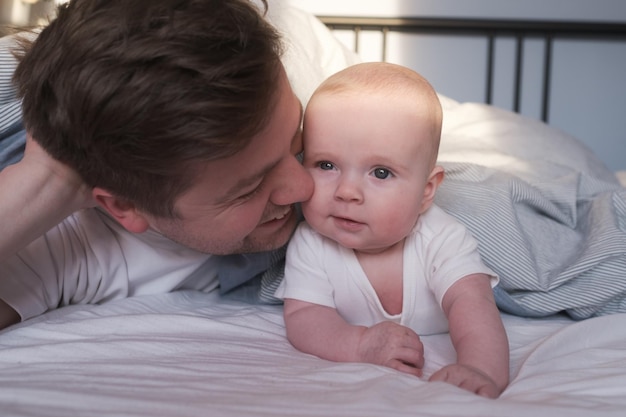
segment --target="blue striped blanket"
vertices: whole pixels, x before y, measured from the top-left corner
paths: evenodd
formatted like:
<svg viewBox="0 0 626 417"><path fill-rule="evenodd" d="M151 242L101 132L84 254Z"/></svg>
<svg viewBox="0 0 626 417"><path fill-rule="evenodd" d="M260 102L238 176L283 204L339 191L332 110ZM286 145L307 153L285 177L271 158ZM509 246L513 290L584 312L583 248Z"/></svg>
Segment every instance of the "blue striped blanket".
<svg viewBox="0 0 626 417"><path fill-rule="evenodd" d="M544 124L510 112L483 105L448 103L445 114L444 131L440 152L440 161L446 170L446 177L436 196L437 204L466 224L478 241L483 259L501 278L501 284L496 290L496 298L500 309L514 314L535 317L564 312L577 319L626 311L626 190L592 152L574 138Z"/></svg>
<svg viewBox="0 0 626 417"><path fill-rule="evenodd" d="M14 46L14 41L9 37L4 37L0 39L0 169L9 164L17 162L21 157L25 143L25 135L22 129L21 112L21 103L16 97L16 90L11 81L16 65L16 61L9 49Z"/></svg>

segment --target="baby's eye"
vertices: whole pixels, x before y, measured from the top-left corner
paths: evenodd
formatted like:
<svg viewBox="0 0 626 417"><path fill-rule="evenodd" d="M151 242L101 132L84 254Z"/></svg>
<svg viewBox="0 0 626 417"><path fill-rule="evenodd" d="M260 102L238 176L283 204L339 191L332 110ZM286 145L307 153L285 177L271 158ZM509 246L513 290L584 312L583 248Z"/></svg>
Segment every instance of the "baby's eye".
<svg viewBox="0 0 626 417"><path fill-rule="evenodd" d="M385 179L391 176L392 175L391 171L385 168L376 168L375 170L374 168L373 174L376 178L381 179Z"/></svg>
<svg viewBox="0 0 626 417"><path fill-rule="evenodd" d="M320 169L325 170L332 170L334 167L333 163L327 161L323 161L318 164L318 165Z"/></svg>

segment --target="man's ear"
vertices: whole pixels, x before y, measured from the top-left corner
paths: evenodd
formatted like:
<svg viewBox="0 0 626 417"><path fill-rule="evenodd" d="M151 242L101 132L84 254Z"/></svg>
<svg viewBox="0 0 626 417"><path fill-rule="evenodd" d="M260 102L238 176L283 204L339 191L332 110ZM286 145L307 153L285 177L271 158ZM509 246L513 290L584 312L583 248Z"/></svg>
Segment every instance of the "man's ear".
<svg viewBox="0 0 626 417"><path fill-rule="evenodd" d="M439 166L435 166L431 172L428 178L424 191L420 213L421 214L425 212L433 203L437 188L438 188L444 178L444 171L443 167Z"/></svg>
<svg viewBox="0 0 626 417"><path fill-rule="evenodd" d="M109 192L99 187L94 187L92 191L92 195L96 202L124 227L124 228L133 233L143 233L149 228L149 224L147 220L137 209L134 204L115 196Z"/></svg>

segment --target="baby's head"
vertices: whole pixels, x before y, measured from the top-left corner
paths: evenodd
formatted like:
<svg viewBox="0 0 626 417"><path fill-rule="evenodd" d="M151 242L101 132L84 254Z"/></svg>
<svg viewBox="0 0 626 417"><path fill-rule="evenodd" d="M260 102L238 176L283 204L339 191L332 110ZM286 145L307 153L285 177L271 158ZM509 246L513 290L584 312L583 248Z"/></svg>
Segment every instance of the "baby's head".
<svg viewBox="0 0 626 417"><path fill-rule="evenodd" d="M315 180L314 196L302 206L307 221L322 234L354 249L366 251L379 251L391 246L403 239L415 225L420 215L430 207L437 187L443 178L443 170L436 165L442 122L442 110L436 92L422 76L405 67L384 63L365 63L350 67L328 78L315 92L308 104L303 124L304 164Z"/></svg>
<svg viewBox="0 0 626 417"><path fill-rule="evenodd" d="M332 97L335 102L348 106L358 104L371 103L373 114L363 114L364 118L376 115L381 122L385 121L381 109L386 108L395 112L404 112L412 115L408 123L427 126L431 129L426 134L413 137L413 140L422 142L422 152L429 154L431 166L434 166L438 153L443 118L441 105L435 90L427 80L415 71L403 66L388 63L376 62L369 62L351 66L334 74L324 81L315 91L307 107L308 118L315 114L318 103L324 106L328 106L328 102L324 98ZM391 130L394 126L385 126Z"/></svg>

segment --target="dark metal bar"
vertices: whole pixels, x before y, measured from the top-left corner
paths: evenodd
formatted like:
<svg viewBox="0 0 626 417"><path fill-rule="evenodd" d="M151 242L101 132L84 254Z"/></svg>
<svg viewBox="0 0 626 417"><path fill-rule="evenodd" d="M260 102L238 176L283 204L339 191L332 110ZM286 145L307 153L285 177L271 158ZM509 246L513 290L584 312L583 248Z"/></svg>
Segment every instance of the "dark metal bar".
<svg viewBox="0 0 626 417"><path fill-rule="evenodd" d="M488 35L487 58L487 65L486 84L485 103L492 104L493 100L493 90L494 78L493 78L495 62L494 61L494 54L495 34L491 33Z"/></svg>
<svg viewBox="0 0 626 417"><path fill-rule="evenodd" d="M518 34L516 38L516 49L515 70L514 93L514 97L513 108L515 112L519 112L521 105L521 91L522 77L523 57L524 37Z"/></svg>
<svg viewBox="0 0 626 417"><path fill-rule="evenodd" d="M383 37L382 42L383 40L382 49L382 57L381 57L383 62L386 62L387 58L387 44L389 29L388 27L383 27L381 31Z"/></svg>
<svg viewBox="0 0 626 417"><path fill-rule="evenodd" d="M337 29L351 29L355 26L359 26L363 29L369 29L380 30L383 26L395 31L422 32L473 33L497 32L501 34L520 32L528 34L551 33L555 36L564 36L605 37L613 37L622 38L626 37L626 23L616 22L551 21L547 20L506 20L430 18L388 18L319 16L319 19L327 25Z"/></svg>
<svg viewBox="0 0 626 417"><path fill-rule="evenodd" d="M543 85L542 90L542 107L541 120L547 123L549 119L550 92L551 86L551 80L552 72L551 74L552 60L552 52L553 38L552 34L546 34L545 40L544 63Z"/></svg>
<svg viewBox="0 0 626 417"><path fill-rule="evenodd" d="M360 36L361 28L360 26L354 26L356 27L352 28L353 31L355 36L354 43L354 52L358 53L359 51L359 40Z"/></svg>

